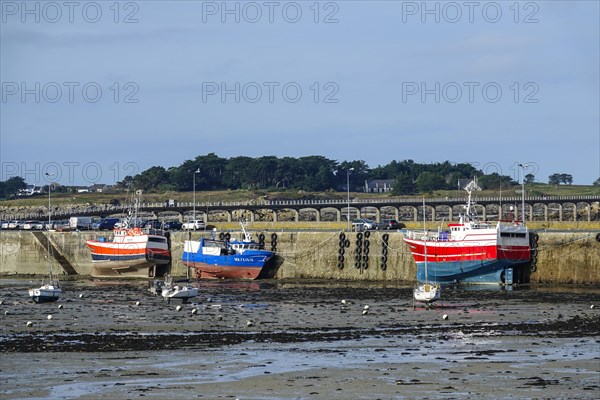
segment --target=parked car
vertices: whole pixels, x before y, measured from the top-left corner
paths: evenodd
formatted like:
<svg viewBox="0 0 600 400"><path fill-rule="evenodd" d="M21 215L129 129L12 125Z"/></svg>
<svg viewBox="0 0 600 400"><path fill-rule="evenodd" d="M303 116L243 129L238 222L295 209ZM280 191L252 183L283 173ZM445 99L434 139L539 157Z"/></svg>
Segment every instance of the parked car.
<svg viewBox="0 0 600 400"><path fill-rule="evenodd" d="M37 221L29 220L25 221L23 221L18 225L18 229L25 230L33 230L34 228L34 226Z"/></svg>
<svg viewBox="0 0 600 400"><path fill-rule="evenodd" d="M8 222L8 229L17 229L20 223L21 222L17 220L13 220Z"/></svg>
<svg viewBox="0 0 600 400"><path fill-rule="evenodd" d="M92 224L92 229L97 230L110 230L114 229L116 223L118 223L120 219L118 218L104 218L98 221L97 221Z"/></svg>
<svg viewBox="0 0 600 400"><path fill-rule="evenodd" d="M166 221L163 226L163 229L166 230L178 230L182 229L182 223L178 221Z"/></svg>
<svg viewBox="0 0 600 400"><path fill-rule="evenodd" d="M0 221L0 229L8 229L8 227L9 221Z"/></svg>
<svg viewBox="0 0 600 400"><path fill-rule="evenodd" d="M91 217L79 216L74 216L69 219L71 229L89 229L93 226L92 225L93 222Z"/></svg>
<svg viewBox="0 0 600 400"><path fill-rule="evenodd" d="M163 224L161 221L157 220L148 220L143 224L142 228L162 229L163 229Z"/></svg>
<svg viewBox="0 0 600 400"><path fill-rule="evenodd" d="M204 221L198 220L192 220L185 223L183 223L181 228L185 230L201 230L205 229L206 225L205 225Z"/></svg>
<svg viewBox="0 0 600 400"><path fill-rule="evenodd" d="M381 221L381 222L377 224L376 229L389 230L394 230L401 229L405 227L405 225L398 222L397 220L393 219L385 219Z"/></svg>
<svg viewBox="0 0 600 400"><path fill-rule="evenodd" d="M60 231L67 230L71 229L70 228L70 221L68 220L55 220L57 221L53 221L53 228Z"/></svg>
<svg viewBox="0 0 600 400"><path fill-rule="evenodd" d="M373 221L369 219L363 218L361 219L357 219L353 220L352 225L352 231L357 231L370 230L375 229L377 224Z"/></svg>

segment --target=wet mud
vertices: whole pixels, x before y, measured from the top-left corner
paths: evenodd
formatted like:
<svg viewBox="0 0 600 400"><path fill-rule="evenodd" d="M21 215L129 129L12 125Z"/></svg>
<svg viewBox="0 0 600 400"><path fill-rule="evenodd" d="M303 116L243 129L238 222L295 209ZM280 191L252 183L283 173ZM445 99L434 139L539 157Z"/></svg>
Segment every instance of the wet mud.
<svg viewBox="0 0 600 400"><path fill-rule="evenodd" d="M600 287L516 287L511 290L487 287L447 287L433 310L412 303L412 286L362 282L281 280L200 282L200 296L187 303L173 300L170 304L148 292L148 282L93 280L63 282L63 296L58 303L35 304L28 299L27 288L40 282L2 280L0 290L2 398L118 398L151 397L172 389L167 398L203 397L208 398L413 398L420 394L430 398L531 397L531 390L541 390L535 397L597 398L600 392ZM26 361L30 356L47 364L43 373L24 390L19 373L27 373ZM56 371L62 371L64 382L49 389L44 386ZM512 392L505 392L501 385L510 385Z"/></svg>
<svg viewBox="0 0 600 400"><path fill-rule="evenodd" d="M598 335L600 331L600 313L592 307L600 307L600 290L593 288L581 288L566 292L526 288L510 291L487 288L446 287L442 299L431 311L418 304L413 308L411 287L345 282L262 281L258 282L200 282L201 295L185 303L175 299L169 303L147 291L147 282L95 281L63 282L64 295L58 303L35 304L27 298L27 287L20 281L5 282L1 289L2 309L1 343L3 352L29 352L52 351L91 352L128 350L162 350L226 345L247 342L281 343L347 340L376 335L434 335L439 338L458 332L465 334L524 335L539 337L581 337ZM447 321L439 313L447 315Z"/></svg>

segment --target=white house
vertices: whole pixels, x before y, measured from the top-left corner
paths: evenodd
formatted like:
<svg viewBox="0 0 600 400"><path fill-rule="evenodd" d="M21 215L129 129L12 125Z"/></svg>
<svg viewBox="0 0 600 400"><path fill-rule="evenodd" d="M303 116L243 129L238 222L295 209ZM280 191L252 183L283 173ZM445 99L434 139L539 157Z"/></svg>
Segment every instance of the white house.
<svg viewBox="0 0 600 400"><path fill-rule="evenodd" d="M365 180L365 193L386 193L392 191L393 180Z"/></svg>
<svg viewBox="0 0 600 400"><path fill-rule="evenodd" d="M41 193L41 187L33 185L26 185L28 186L24 189L19 190L18 195L21 196L30 196L34 194L38 194Z"/></svg>

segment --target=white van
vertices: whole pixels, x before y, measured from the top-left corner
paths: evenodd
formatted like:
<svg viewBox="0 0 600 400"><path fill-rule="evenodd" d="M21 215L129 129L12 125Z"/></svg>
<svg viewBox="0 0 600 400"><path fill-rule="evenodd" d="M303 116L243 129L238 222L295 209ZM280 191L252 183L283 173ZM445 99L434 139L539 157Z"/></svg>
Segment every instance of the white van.
<svg viewBox="0 0 600 400"><path fill-rule="evenodd" d="M93 222L91 217L77 216L73 216L75 217L70 217L69 221L69 225L70 229L91 229L92 223Z"/></svg>

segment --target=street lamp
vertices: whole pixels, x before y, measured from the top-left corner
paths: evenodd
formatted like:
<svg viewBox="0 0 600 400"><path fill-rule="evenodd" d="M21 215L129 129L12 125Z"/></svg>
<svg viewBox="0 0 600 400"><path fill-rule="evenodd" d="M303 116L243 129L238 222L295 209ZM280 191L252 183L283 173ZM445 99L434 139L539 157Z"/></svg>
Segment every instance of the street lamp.
<svg viewBox="0 0 600 400"><path fill-rule="evenodd" d="M525 224L525 215L524 196L525 192L524 187L524 176L525 168L526 170L529 166L529 164L522 164L520 163L517 165L523 169L523 174L521 178L522 180L522 223Z"/></svg>
<svg viewBox="0 0 600 400"><path fill-rule="evenodd" d="M195 177L197 173L200 173L200 169L198 168L193 174L193 230L197 229L196 228L196 221L195 208L196 204L195 193L196 186L195 181Z"/></svg>
<svg viewBox="0 0 600 400"><path fill-rule="evenodd" d="M52 226L51 225L51 186L49 181L48 186L48 225L47 229L50 230L51 230ZM44 174L49 177L53 176L55 175L47 172Z"/></svg>
<svg viewBox="0 0 600 400"><path fill-rule="evenodd" d="M349 168L347 171L347 217L348 231L349 233L351 229L350 220L350 194L349 179L350 171L354 171L354 168Z"/></svg>

